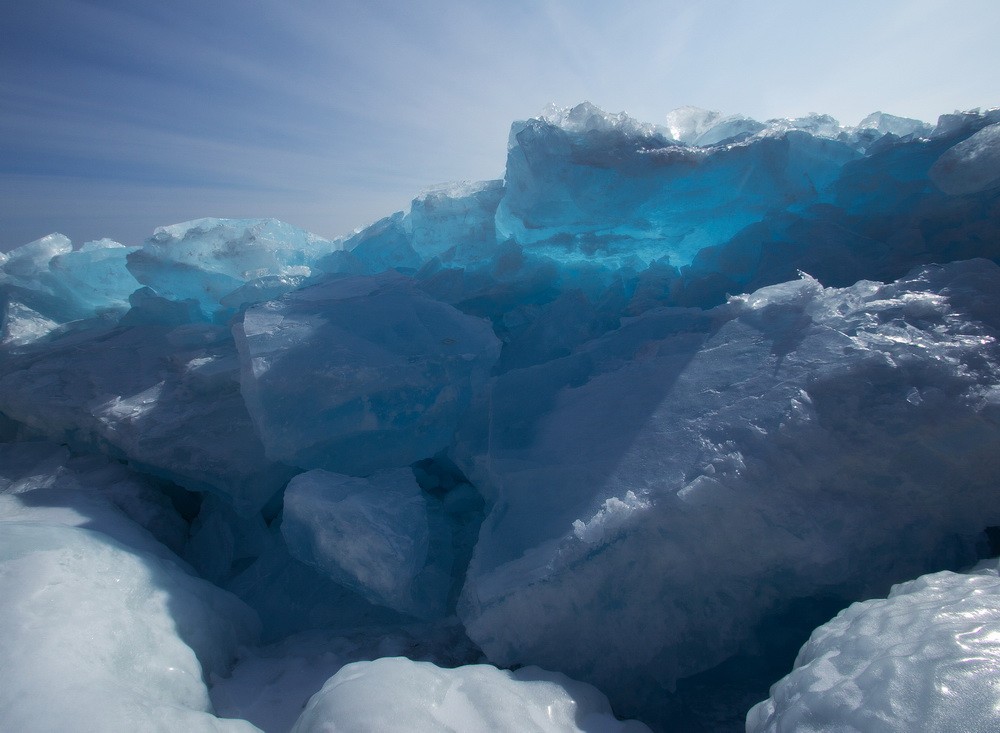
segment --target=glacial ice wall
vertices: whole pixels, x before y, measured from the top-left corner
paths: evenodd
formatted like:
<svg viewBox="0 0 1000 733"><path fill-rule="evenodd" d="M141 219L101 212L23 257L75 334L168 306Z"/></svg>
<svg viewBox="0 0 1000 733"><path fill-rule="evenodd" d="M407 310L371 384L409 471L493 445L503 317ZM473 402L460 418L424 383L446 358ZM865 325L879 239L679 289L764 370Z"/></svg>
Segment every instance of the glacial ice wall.
<svg viewBox="0 0 1000 733"><path fill-rule="evenodd" d="M33 725L28 701L57 663L68 683L111 702L104 712L70 702L49 711L57 723L79 709L99 728L170 705L173 728L241 729L212 714L212 706L287 731L299 709L278 700L293 690L299 705L316 692L297 728L405 716L434 726L446 720L547 729L617 725L606 708L654 727L737 730L747 709L788 669L803 637L781 626L808 607L815 624L852 602L886 594L892 584L994 555L1000 470L1000 110L943 115L935 126L878 112L850 128L825 115L762 122L685 107L657 126L583 104L512 125L504 179L436 187L414 198L411 208L332 241L274 220L199 220L158 229L140 248L103 240L79 248L57 233L0 256L0 519L8 525L0 645L26 669L16 695L0 696L0 724ZM817 709L866 719L867 711L801 692L823 655L874 650L847 632L826 635L750 719L767 729ZM59 588L58 602L34 624L39 638L70 643L67 659L25 641L26 613L14 599ZM149 627L163 632L133 645L133 664L183 670L183 685L140 676L126 695L119 646ZM874 691L872 706L905 704L894 683ZM401 655L460 668L449 670L373 658ZM435 713L419 693L429 684L449 703ZM400 689L392 708L372 693L389 680ZM94 633L76 638L56 608L74 609L71 623ZM948 636L932 612L913 621ZM87 674L87 653L104 655L99 674ZM506 673L474 662L549 670ZM105 576L114 564L129 593ZM110 626L85 609L109 609ZM937 709L931 699L914 720Z"/></svg>

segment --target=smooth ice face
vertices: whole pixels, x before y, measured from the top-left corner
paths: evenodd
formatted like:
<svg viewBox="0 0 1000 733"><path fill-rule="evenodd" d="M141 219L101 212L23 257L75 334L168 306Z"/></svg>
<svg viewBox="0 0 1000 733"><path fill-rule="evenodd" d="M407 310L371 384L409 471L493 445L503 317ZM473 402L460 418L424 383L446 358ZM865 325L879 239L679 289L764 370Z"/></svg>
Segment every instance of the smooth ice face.
<svg viewBox="0 0 1000 733"><path fill-rule="evenodd" d="M468 731L522 731L526 733L596 731L641 733L650 729L636 721L623 722L615 719L605 697L591 686L572 680L561 674L528 667L512 672L485 665L472 665L445 670L427 662L415 662L402 658L384 658L369 662L358 662L345 666L314 695L293 728L291 733L316 733L333 730L382 731L386 733L436 733L443 730Z"/></svg>
<svg viewBox="0 0 1000 733"><path fill-rule="evenodd" d="M0 656L4 661L4 683L0 688L0 720L5 729L94 731L133 730L255 731L246 722L221 720L213 715L204 676L228 671L238 645L254 643L258 624L254 614L235 597L192 575L173 554L137 524L137 520L159 528L162 537L172 535L171 509L140 479L98 458L70 458L64 449L44 442L0 445Z"/></svg>
<svg viewBox="0 0 1000 733"><path fill-rule="evenodd" d="M414 249L411 234L410 217L402 212L397 212L355 232L344 241L342 250L334 251L317 262L317 268L323 272L344 275L377 274L390 270L415 271L422 263L421 257Z"/></svg>
<svg viewBox="0 0 1000 733"><path fill-rule="evenodd" d="M450 563L438 568L427 568L430 535L428 505L410 468L380 471L368 478L356 478L319 470L308 471L293 478L285 492L281 531L293 557L318 568L335 580L357 591L371 602L418 616L433 616L443 612L450 584Z"/></svg>
<svg viewBox="0 0 1000 733"><path fill-rule="evenodd" d="M734 653L764 613L821 592L852 597L918 573L947 556L955 537L966 538L965 552L981 529L1000 520L994 494L1000 467L991 445L1000 435L998 415L1000 267L983 260L930 268L892 285L864 282L843 290L823 288L809 277L739 297L715 311L653 310L568 357L500 376L493 391L488 433L470 433L465 471L496 504L483 526L459 611L470 635L496 664L540 663L596 684L625 712L656 710L655 699L676 680L712 667Z"/></svg>
<svg viewBox="0 0 1000 733"><path fill-rule="evenodd" d="M410 213L410 224L412 232L412 247L424 261L437 257L447 263L457 265L474 265L488 259L495 253L497 242L495 226L495 215L498 204L504 193L504 185L502 179L466 184L455 184L430 190L413 200Z"/></svg>
<svg viewBox="0 0 1000 733"><path fill-rule="evenodd" d="M985 127L948 150L935 163L929 173L931 180L947 194L954 195L977 193L1000 183L1000 121Z"/></svg>
<svg viewBox="0 0 1000 733"><path fill-rule="evenodd" d="M354 475L366 475L379 468L404 466L437 453L447 446L474 393L481 388L500 350L488 321L465 315L452 307L427 297L399 275L388 274L378 277L350 277L303 289L284 298L249 309L234 329L242 367L242 392L269 457L304 469L319 468Z"/></svg>
<svg viewBox="0 0 1000 733"><path fill-rule="evenodd" d="M771 688L771 697L752 708L747 716L746 732L759 733L798 730L846 733L932 731L995 731L1000 711L1000 580L993 574L965 575L941 571L894 587L887 598L853 604L814 632L796 660L794 670Z"/></svg>

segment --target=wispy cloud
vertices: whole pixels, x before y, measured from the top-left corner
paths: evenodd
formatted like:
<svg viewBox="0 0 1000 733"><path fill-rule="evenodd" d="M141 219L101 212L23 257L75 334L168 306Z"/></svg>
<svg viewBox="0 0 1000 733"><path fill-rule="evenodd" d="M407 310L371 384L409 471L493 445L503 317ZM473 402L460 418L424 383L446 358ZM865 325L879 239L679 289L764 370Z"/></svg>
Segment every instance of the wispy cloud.
<svg viewBox="0 0 1000 733"><path fill-rule="evenodd" d="M970 0L953 6L937 0L890 0L872 5L853 0L839 4L780 0L766 4L711 0L699 3L639 0L614 5L594 0L559 0L368 2L245 0L146 2L131 0L38 0L5 4L0 15L0 243L4 250L59 227L76 241L106 235L137 243L158 225L201 215L277 215L331 237L399 207L426 185L453 179L491 177L502 173L508 124L539 112L546 103L572 104L584 99L655 122L680 104L696 104L763 117L826 110L850 123L876 108L926 118L957 107L997 104L994 77L1000 58L992 33L1000 19L1000 5L990 0Z"/></svg>

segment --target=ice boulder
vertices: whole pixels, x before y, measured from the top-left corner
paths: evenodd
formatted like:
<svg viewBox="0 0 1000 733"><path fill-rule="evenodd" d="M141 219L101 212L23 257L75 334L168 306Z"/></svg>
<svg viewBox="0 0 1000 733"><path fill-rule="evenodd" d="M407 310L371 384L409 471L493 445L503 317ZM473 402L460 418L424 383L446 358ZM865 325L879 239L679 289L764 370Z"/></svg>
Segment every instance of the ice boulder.
<svg viewBox="0 0 1000 733"><path fill-rule="evenodd" d="M928 731L986 733L1000 727L1000 582L994 572L974 575L939 572L894 587L887 598L855 603L815 631L799 654L792 672L772 687L771 697L752 708L747 716L746 733L801 731L852 733Z"/></svg>
<svg viewBox="0 0 1000 733"><path fill-rule="evenodd" d="M205 218L156 229L153 236L128 257L128 269L141 284L151 287L158 294L172 300L192 299L198 302L206 317L210 318L227 311L220 303L227 295L260 278L310 276L318 259L342 247L342 242L327 240L276 219L223 219Z"/></svg>
<svg viewBox="0 0 1000 733"><path fill-rule="evenodd" d="M650 729L636 721L620 721L615 718L606 699L597 689L559 674L528 666L511 673L488 665L474 665L445 670L427 662L415 662L401 658L385 658L346 665L313 696L293 728L291 733L320 733L324 731L378 731L382 733L436 733L443 730L483 733L495 731L515 731L526 733L594 731L641 733Z"/></svg>
<svg viewBox="0 0 1000 733"><path fill-rule="evenodd" d="M481 388L499 354L499 344L488 322L465 314L422 293L397 272L371 277L348 277L305 288L280 299L250 308L233 329L240 355L242 393L269 458L306 469L319 468L360 477L381 468L403 466L431 456L446 448L474 393Z"/></svg>
<svg viewBox="0 0 1000 733"><path fill-rule="evenodd" d="M317 263L318 270L333 274L375 275L390 270L413 272L423 263L421 257L414 249L412 244L410 216L401 211L393 214L357 231L344 241L342 249L332 252Z"/></svg>
<svg viewBox="0 0 1000 733"><path fill-rule="evenodd" d="M13 283L30 286L47 270L50 262L54 257L72 252L72 242L62 234L53 233L9 251L0 263L1 283Z"/></svg>
<svg viewBox="0 0 1000 733"><path fill-rule="evenodd" d="M872 129L884 134L890 134L900 137L916 136L927 137L933 129L931 125L916 119L901 117L881 112L874 112L861 120L857 127L860 130Z"/></svg>
<svg viewBox="0 0 1000 733"><path fill-rule="evenodd" d="M295 476L286 488L281 531L293 557L318 568L333 579L358 592L371 602L417 616L434 616L443 613L451 583L451 557L430 558L431 529L439 534L445 530L443 515L431 516L431 499L425 498L410 468L378 471L369 478L356 478L317 469Z"/></svg>
<svg viewBox="0 0 1000 733"><path fill-rule="evenodd" d="M0 411L54 441L67 443L77 450L94 450L128 460L132 465L196 491L213 491L225 496L242 514L258 511L295 471L267 460L240 393L240 363L228 329L201 323L174 326L147 324L133 327L93 329L30 345L0 359Z"/></svg>
<svg viewBox="0 0 1000 733"><path fill-rule="evenodd" d="M975 193L1000 184L1000 121L985 127L948 150L938 159L930 170L931 180L944 192L951 195Z"/></svg>
<svg viewBox="0 0 1000 733"><path fill-rule="evenodd" d="M493 503L480 535L459 610L471 637L497 665L534 662L598 685L625 714L662 708L656 701L680 679L711 668L754 639L754 626L794 600L824 595L849 599L884 590L890 583L975 557L976 538L986 526L1000 523L995 497L1000 461L993 447L1000 438L1000 267L980 260L925 268L894 284L863 282L845 289L827 289L808 277L738 297L714 311L665 309L650 311L564 358L502 375L495 382L486 432L468 431L455 443L462 467Z"/></svg>
<svg viewBox="0 0 1000 733"><path fill-rule="evenodd" d="M6 729L95 731L132 730L256 731L244 721L226 721L213 717L203 672L225 670L240 643L252 643L254 618L235 598L190 575L169 561L129 550L101 533L73 527L12 521L2 523L0 535L0 651L6 672L0 691L0 717Z"/></svg>
<svg viewBox="0 0 1000 733"><path fill-rule="evenodd" d="M210 692L216 712L220 716L246 719L269 733L290 731L311 698L329 679L348 663L401 656L450 668L480 662L481 654L465 636L460 625L453 618L445 622L410 624L403 626L379 626L364 628L312 630L292 635L265 647L243 648L230 676L213 678Z"/></svg>
<svg viewBox="0 0 1000 733"><path fill-rule="evenodd" d="M412 201L410 215L410 224L412 232L412 247L424 261L437 257L443 261L457 265L475 265L493 256L497 246L495 216L498 204L504 193L504 185L502 179L472 183L455 184L430 189Z"/></svg>

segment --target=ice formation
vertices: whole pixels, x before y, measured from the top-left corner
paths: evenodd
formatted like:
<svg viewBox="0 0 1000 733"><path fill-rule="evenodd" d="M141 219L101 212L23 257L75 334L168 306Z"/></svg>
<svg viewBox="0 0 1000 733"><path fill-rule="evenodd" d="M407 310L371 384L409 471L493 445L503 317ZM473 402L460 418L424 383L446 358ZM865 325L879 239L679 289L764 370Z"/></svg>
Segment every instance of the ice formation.
<svg viewBox="0 0 1000 733"><path fill-rule="evenodd" d="M885 731L964 731L985 733L996 729L1000 697L997 674L1000 663L1000 582L995 568L982 574L935 573L894 587L887 598L855 603L815 631L801 651L790 674L773 686L771 698L754 707L747 716L747 733L790 730Z"/></svg>
<svg viewBox="0 0 1000 733"><path fill-rule="evenodd" d="M599 730L609 733L639 733L650 730L638 721L621 722L615 718L605 697L591 686L570 680L563 675L528 666L511 673L488 665L469 665L453 670L441 669L428 662L415 662L401 658L384 658L369 662L358 662L344 666L312 697L291 733L320 733L327 730L382 731L386 733L435 733L443 730L466 731L473 733L493 731L523 731L527 733L570 733Z"/></svg>
<svg viewBox="0 0 1000 733"><path fill-rule="evenodd" d="M847 606L804 647L794 669L747 719L751 730L996 729L993 659L995 575L948 575L998 552L1000 451L1000 110L948 114L933 125L878 112L850 128L825 115L762 121L693 108L678 109L660 126L583 104L512 125L504 179L434 187L409 206L341 239L326 240L279 221L204 219L159 229L138 248L102 240L79 247L55 233L0 256L0 641L0 729L294 730L429 728L548 730L742 730L746 713L788 669L810 630Z"/></svg>
<svg viewBox="0 0 1000 733"><path fill-rule="evenodd" d="M132 730L255 731L248 722L215 718L202 674L227 670L239 645L254 642L259 626L253 612L232 595L191 574L186 566L137 522L180 540L184 533L179 519L156 491L118 466L96 458L71 459L65 449L44 442L4 444L0 474L0 656L3 660L4 683L0 688L0 719L5 729L26 731L59 730L99 731Z"/></svg>

